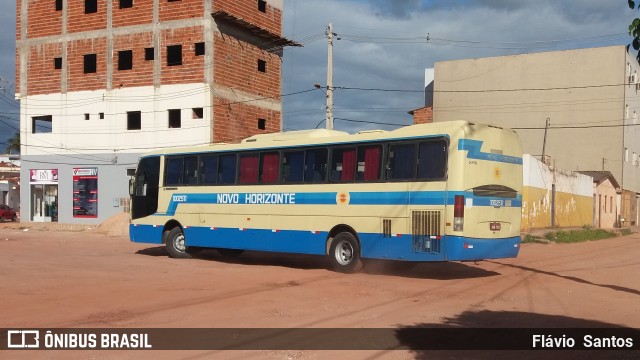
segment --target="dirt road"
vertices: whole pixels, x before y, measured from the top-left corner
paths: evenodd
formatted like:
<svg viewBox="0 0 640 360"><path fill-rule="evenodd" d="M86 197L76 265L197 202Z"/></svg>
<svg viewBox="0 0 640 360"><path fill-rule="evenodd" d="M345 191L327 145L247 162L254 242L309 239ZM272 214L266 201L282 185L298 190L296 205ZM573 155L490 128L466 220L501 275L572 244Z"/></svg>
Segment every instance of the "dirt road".
<svg viewBox="0 0 640 360"><path fill-rule="evenodd" d="M9 328L47 327L52 328L83 327L183 328L258 327L370 328L427 325L455 325L469 327L594 327L618 326L640 328L640 234L606 240L567 245L523 244L519 258L471 263L423 263L412 270L386 270L381 263L368 264L362 273L347 275L330 271L327 260L319 257L256 253L247 253L234 260L222 258L215 252L205 251L198 259L180 260L168 258L161 247L130 243L125 236L107 236L90 232L62 232L28 231L0 227L0 287L2 310L0 327ZM199 352L154 352L153 358L246 358L301 359L336 358L335 352L291 351ZM146 358L152 354L115 351L27 353L13 351L8 358ZM340 353L339 358L411 358L425 355L409 351L369 352Z"/></svg>

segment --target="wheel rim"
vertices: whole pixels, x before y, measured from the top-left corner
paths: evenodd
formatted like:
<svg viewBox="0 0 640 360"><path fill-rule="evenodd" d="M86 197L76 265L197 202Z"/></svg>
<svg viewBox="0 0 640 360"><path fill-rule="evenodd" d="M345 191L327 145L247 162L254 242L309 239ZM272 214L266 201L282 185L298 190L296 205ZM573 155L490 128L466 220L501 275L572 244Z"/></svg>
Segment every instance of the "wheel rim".
<svg viewBox="0 0 640 360"><path fill-rule="evenodd" d="M352 245L347 241L342 240L338 243L336 247L334 256L337 262L341 265L349 265L353 260L354 254L354 250Z"/></svg>
<svg viewBox="0 0 640 360"><path fill-rule="evenodd" d="M184 253L186 250L185 243L185 239L183 234L181 233L174 237L173 241L173 245L174 249L180 252Z"/></svg>

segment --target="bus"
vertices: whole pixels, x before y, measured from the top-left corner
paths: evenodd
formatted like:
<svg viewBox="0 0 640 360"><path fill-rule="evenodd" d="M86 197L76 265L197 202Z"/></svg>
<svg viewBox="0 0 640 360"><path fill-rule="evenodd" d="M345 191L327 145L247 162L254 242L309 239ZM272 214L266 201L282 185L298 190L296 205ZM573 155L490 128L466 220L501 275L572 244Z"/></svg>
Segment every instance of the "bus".
<svg viewBox="0 0 640 360"><path fill-rule="evenodd" d="M328 256L335 271L347 273L357 271L367 259L382 259L408 262L463 261L516 257L519 251L522 196L522 158L520 140L514 131L494 126L458 121L406 126L393 131L372 130L353 134L333 130L319 129L255 135L235 144L216 144L151 152L141 157L134 176L130 181L131 205L130 241L164 245L170 257L185 258L204 248L217 249L223 256L236 256L247 250Z"/></svg>

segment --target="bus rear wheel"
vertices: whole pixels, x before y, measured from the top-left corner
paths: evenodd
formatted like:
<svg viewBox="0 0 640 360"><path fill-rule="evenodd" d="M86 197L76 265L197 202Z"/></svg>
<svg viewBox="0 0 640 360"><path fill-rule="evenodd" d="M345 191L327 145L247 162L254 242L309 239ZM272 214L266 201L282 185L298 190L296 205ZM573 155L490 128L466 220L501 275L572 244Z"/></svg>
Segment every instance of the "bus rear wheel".
<svg viewBox="0 0 640 360"><path fill-rule="evenodd" d="M352 273L361 269L362 263L360 256L360 247L354 235L348 232L342 232L336 235L331 244L329 252L329 256L332 265L335 271L343 273Z"/></svg>
<svg viewBox="0 0 640 360"><path fill-rule="evenodd" d="M181 228L177 226L169 231L166 237L165 246L168 253L170 257L175 258L189 258L193 257L186 251L185 238L184 234Z"/></svg>

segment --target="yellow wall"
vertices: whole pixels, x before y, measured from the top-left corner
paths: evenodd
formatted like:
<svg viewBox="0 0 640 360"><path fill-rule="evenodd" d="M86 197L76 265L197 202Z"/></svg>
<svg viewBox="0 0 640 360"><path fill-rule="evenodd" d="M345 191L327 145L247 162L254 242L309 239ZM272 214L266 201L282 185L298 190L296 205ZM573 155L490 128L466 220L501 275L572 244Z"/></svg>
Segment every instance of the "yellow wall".
<svg viewBox="0 0 640 360"><path fill-rule="evenodd" d="M583 196L561 192L556 192L555 201L555 225L559 227L567 227L588 225L592 225L593 213L593 198L590 196ZM551 226L551 190L525 186L523 187L522 216L521 230L527 231L533 228L545 228Z"/></svg>

